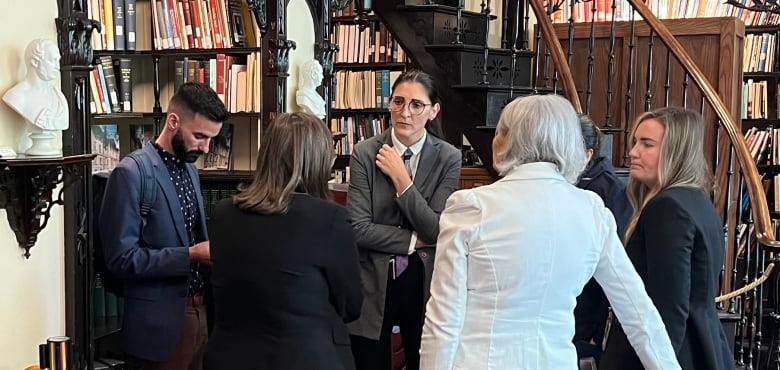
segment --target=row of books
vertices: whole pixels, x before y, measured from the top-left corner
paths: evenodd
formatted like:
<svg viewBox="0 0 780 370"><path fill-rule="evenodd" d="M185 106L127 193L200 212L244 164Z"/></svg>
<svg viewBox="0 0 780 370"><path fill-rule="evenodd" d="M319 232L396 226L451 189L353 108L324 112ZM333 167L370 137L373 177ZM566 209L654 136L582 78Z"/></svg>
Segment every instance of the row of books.
<svg viewBox="0 0 780 370"><path fill-rule="evenodd" d="M757 164L780 164L780 150L778 150L778 141L780 138L780 129L771 127L763 129L752 127L745 132L745 140L753 158Z"/></svg>
<svg viewBox="0 0 780 370"><path fill-rule="evenodd" d="M98 59L96 64L89 77L90 88L92 99L90 105L90 109L91 113L109 113L132 112L132 60L128 58L121 58L113 59L109 56L103 56Z"/></svg>
<svg viewBox="0 0 780 370"><path fill-rule="evenodd" d="M93 318L97 321L106 317L121 317L123 313L123 306L122 298L112 293L105 290L100 279L100 275L95 275L95 282L93 290Z"/></svg>
<svg viewBox="0 0 780 370"><path fill-rule="evenodd" d="M255 27L247 2L239 0L166 0L151 0L152 24L155 49L225 48L236 47L255 47L259 45L258 39L259 35Z"/></svg>
<svg viewBox="0 0 780 370"><path fill-rule="evenodd" d="M712 17L735 17L740 19L747 25L764 25L777 24L780 19L780 14L768 12L755 12L731 5L721 0L645 0L645 3L656 16L661 19L678 19ZM631 20L632 7L627 0L595 0L587 2L576 2L573 7L570 0L560 2L560 10L552 14L551 18L554 23L568 23L571 17L575 22L601 22L616 21L627 21ZM738 0L745 6L753 6L753 0ZM634 19L638 21L642 17L635 13Z"/></svg>
<svg viewBox="0 0 780 370"><path fill-rule="evenodd" d="M743 63L743 72L774 72L774 61L776 53L776 35L771 33L762 33L760 34L749 34L745 36L744 44Z"/></svg>
<svg viewBox="0 0 780 370"><path fill-rule="evenodd" d="M259 112L261 105L262 89L261 82L262 78L260 52L253 52L246 55L246 58L222 54L216 54L215 58L205 59L200 60L187 57L174 61L174 91L178 90L182 83L192 81L207 84L215 90L230 112Z"/></svg>
<svg viewBox="0 0 780 370"><path fill-rule="evenodd" d="M769 97L768 88L768 82L764 80L756 81L749 79L743 83L742 94L742 112L741 117L744 119L767 119L771 117L769 110L769 106L768 101Z"/></svg>
<svg viewBox="0 0 780 370"><path fill-rule="evenodd" d="M380 22L370 22L368 26L362 32L356 24L338 24L331 35L331 41L338 44L341 48L335 57L335 63L383 63L387 62L400 63L406 61L406 54L395 39L390 31Z"/></svg>
<svg viewBox="0 0 780 370"><path fill-rule="evenodd" d="M385 114L367 114L365 115L359 115L335 118L331 118L331 131L337 133L342 133L345 135L336 142L336 151L338 155L350 155L354 145L361 141L379 134L390 127L389 117Z"/></svg>
<svg viewBox="0 0 780 370"><path fill-rule="evenodd" d="M335 75L335 84L333 98L332 107L336 109L366 109L387 108L391 91L390 90L392 85L402 72L401 71L379 70L356 71L338 70Z"/></svg>
<svg viewBox="0 0 780 370"><path fill-rule="evenodd" d="M136 50L137 42L137 0L90 0L87 9L88 18L99 21L101 25L101 32L93 32L92 37L92 47L96 50Z"/></svg>
<svg viewBox="0 0 780 370"><path fill-rule="evenodd" d="M95 50L134 50L141 48L138 43L149 37L155 50L176 49L199 49L245 47L256 47L260 45L260 33L252 16L247 2L242 0L89 0L88 17L100 21L102 28L100 33L93 33L92 45Z"/></svg>

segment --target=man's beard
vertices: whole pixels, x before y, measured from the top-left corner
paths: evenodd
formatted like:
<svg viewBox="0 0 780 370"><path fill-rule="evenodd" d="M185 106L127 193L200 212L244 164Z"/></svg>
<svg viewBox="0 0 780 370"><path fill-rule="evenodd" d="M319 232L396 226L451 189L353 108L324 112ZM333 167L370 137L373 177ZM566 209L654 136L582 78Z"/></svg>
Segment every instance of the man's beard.
<svg viewBox="0 0 780 370"><path fill-rule="evenodd" d="M180 131L173 136L172 141L172 146L174 150L176 157L188 163L192 163L196 161L203 152L199 150L190 150L188 151L184 143L183 137Z"/></svg>

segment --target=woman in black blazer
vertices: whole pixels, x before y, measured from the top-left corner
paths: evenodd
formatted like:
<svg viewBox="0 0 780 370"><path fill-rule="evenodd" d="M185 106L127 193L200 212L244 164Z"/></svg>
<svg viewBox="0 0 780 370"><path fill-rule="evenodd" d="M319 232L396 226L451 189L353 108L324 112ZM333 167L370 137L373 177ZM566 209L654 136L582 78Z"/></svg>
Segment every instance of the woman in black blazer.
<svg viewBox="0 0 780 370"><path fill-rule="evenodd" d="M628 194L635 211L626 230L627 252L644 282L649 295L660 312L681 366L685 370L719 370L734 369L734 361L716 310L714 301L724 256L725 243L722 223L709 197L712 176L703 153L704 122L700 114L683 108L667 107L648 112L639 117L632 134L635 144L630 152L631 164ZM600 370L629 370L642 368L619 325L613 325L599 366Z"/></svg>
<svg viewBox="0 0 780 370"><path fill-rule="evenodd" d="M304 112L279 115L265 131L261 140L254 180L234 197L220 201L213 210L211 236L212 280L216 313L215 328L207 346L204 368L208 370L241 369L284 370L331 370L354 369L346 323L355 320L360 312L362 298L357 253L348 216L345 209L329 200L328 180L333 158L331 133L322 121Z"/></svg>

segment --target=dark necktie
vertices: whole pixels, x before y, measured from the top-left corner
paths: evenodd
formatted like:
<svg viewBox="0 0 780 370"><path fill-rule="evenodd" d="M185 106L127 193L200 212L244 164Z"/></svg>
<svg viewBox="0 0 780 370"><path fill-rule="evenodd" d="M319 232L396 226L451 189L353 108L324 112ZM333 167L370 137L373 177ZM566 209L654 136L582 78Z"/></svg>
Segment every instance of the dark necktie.
<svg viewBox="0 0 780 370"><path fill-rule="evenodd" d="M404 164L408 174L409 174L410 178L413 178L411 163L411 158L413 155L413 151L412 153L411 149L407 148L402 157L404 162Z"/></svg>
<svg viewBox="0 0 780 370"><path fill-rule="evenodd" d="M396 262L396 277L400 276L403 271L408 267L408 255L399 255L395 257ZM402 157L404 162L405 167L411 179L413 179L412 169L411 164L411 158L413 154L411 149L407 148Z"/></svg>

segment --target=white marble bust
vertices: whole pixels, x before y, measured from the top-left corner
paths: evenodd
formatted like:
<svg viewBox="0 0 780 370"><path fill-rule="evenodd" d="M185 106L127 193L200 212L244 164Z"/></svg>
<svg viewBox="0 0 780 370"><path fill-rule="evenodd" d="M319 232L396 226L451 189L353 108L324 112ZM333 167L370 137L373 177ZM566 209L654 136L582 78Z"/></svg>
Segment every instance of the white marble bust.
<svg viewBox="0 0 780 370"><path fill-rule="evenodd" d="M67 101L60 89L51 85L50 81L55 80L59 75L60 70L59 66L60 56L58 46L53 40L45 39L37 39L30 42L25 53L25 58L28 68L26 77L6 92L2 97L5 103L29 122L33 147L27 150L27 154L36 155L57 155L59 151L51 147L51 140L56 136L55 132L67 129L69 124L69 113Z"/></svg>
<svg viewBox="0 0 780 370"><path fill-rule="evenodd" d="M314 59L303 63L299 66L298 89L296 93L296 102L303 112L312 114L320 118L325 118L326 106L325 101L318 93L316 89L321 83L323 76L323 71L322 67L318 61Z"/></svg>

